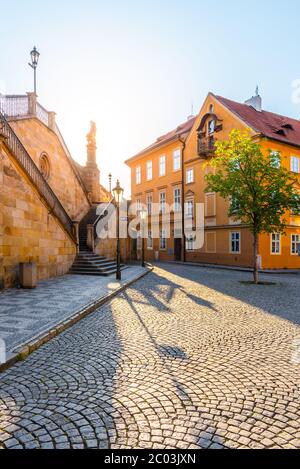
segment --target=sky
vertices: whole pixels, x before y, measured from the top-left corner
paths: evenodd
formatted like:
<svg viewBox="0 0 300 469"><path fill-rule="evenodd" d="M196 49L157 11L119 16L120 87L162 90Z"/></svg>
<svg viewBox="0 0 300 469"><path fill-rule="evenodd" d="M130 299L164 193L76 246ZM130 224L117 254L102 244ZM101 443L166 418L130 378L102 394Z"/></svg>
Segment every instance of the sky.
<svg viewBox="0 0 300 469"><path fill-rule="evenodd" d="M253 95L258 84L264 109L300 119L300 100L292 99L292 83L300 79L299 51L300 37L299 19L300 15L300 0L269 0L245 2L234 0L184 0L139 0L84 0L20 0L0 1L0 92L10 94L24 94L33 88L33 71L28 65L30 51L35 44L41 54L38 69L38 100L46 109L57 112L57 121L74 159L83 165L86 158L86 137L91 119L97 123L98 164L101 172L101 183L108 188L108 173L112 173L114 183L118 177L128 197L130 193L130 172L124 161L188 118L193 104L194 113L198 113L208 91L242 102Z"/></svg>

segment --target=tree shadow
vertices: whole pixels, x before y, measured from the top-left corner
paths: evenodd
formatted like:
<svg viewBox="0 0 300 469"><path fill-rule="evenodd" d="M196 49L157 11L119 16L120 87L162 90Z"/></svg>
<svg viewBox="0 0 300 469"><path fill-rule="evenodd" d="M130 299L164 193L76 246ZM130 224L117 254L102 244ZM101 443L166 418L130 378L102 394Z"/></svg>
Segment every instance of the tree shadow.
<svg viewBox="0 0 300 469"><path fill-rule="evenodd" d="M260 285L255 285L246 282L252 278L252 273L214 268L193 266L184 266L184 273L181 273L177 266L170 264L166 265L162 264L158 264L159 269L170 273L179 278L185 278L186 272L188 272L188 279L197 284L208 288L213 292L218 292L246 304L262 310L262 312L273 315L298 325L300 324L300 279L299 275L293 274L260 274L261 281L272 284ZM197 304L204 306L218 312L218 308L211 302L198 297L183 289L187 296ZM174 280L174 283L180 283L180 280Z"/></svg>

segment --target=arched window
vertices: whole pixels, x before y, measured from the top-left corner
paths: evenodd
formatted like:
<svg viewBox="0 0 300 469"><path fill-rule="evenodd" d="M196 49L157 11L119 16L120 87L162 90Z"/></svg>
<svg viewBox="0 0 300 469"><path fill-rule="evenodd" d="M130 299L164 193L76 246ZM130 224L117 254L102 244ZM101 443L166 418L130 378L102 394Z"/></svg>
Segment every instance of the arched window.
<svg viewBox="0 0 300 469"><path fill-rule="evenodd" d="M214 113L214 106L212 103L209 108L209 113L212 113L210 114Z"/></svg>
<svg viewBox="0 0 300 469"><path fill-rule="evenodd" d="M50 175L50 164L48 156L44 153L40 156L40 158L39 165L41 173L46 180L49 179Z"/></svg>

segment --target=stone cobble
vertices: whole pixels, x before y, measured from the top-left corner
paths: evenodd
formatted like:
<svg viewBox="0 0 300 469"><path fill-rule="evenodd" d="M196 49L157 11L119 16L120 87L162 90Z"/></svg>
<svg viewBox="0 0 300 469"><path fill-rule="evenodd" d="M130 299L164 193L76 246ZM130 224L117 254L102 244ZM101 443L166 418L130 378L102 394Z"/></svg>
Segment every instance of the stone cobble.
<svg viewBox="0 0 300 469"><path fill-rule="evenodd" d="M256 286L239 283L248 279L248 273L184 266L162 265L93 313L13 367L0 375L0 448L175 448L179 449L198 448L300 448L300 409L299 390L300 364L293 360L294 342L300 335L299 323L300 279L297 275L277 275L271 278L277 285Z"/></svg>

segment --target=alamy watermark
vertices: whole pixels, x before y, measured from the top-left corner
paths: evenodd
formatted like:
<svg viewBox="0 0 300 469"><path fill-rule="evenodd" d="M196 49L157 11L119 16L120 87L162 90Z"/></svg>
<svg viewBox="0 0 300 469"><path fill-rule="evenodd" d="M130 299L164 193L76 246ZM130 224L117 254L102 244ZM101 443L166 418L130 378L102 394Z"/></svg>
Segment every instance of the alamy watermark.
<svg viewBox="0 0 300 469"><path fill-rule="evenodd" d="M128 207L127 200L121 202L119 209L119 235L121 239L128 238L134 239L151 237L152 239L164 237L165 239L174 238L183 238L183 233L187 240L193 241L193 249L201 249L204 244L204 204L187 202L183 207L178 203L173 204L161 203L152 203L149 205L138 203L133 203ZM97 208L97 213L99 220L96 226L97 237L101 239L115 239L117 236L117 208L112 204L100 204ZM146 218L141 217L143 212Z"/></svg>
<svg viewBox="0 0 300 469"><path fill-rule="evenodd" d="M296 79L292 81L291 86L293 90L292 92L291 99L294 104L300 104L300 79Z"/></svg>
<svg viewBox="0 0 300 469"><path fill-rule="evenodd" d="M0 338L0 365L5 363L6 361L6 344L4 340Z"/></svg>
<svg viewBox="0 0 300 469"><path fill-rule="evenodd" d="M300 365L300 337L295 339L294 339L292 343L293 353L292 351L292 356L291 360L293 364L298 365Z"/></svg>

